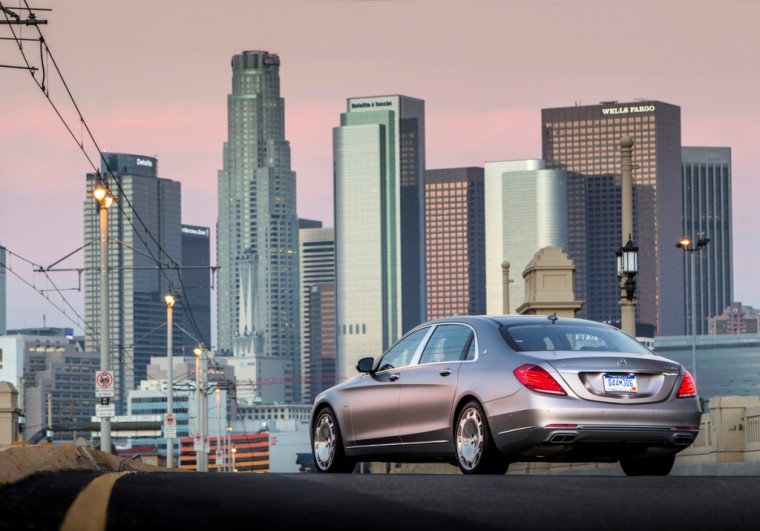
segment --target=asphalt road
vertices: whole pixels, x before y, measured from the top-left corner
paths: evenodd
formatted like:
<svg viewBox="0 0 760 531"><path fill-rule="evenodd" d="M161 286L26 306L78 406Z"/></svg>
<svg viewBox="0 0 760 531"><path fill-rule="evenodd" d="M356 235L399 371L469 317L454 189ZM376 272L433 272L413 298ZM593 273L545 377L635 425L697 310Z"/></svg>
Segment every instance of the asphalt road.
<svg viewBox="0 0 760 531"><path fill-rule="evenodd" d="M83 529L83 521L93 529L123 530L131 529L244 529L417 530L433 529L508 530L603 530L607 531L677 529L700 530L757 530L760 520L760 477L717 477L519 476L477 477L457 475L368 475L270 474L130 473L123 475L82 472L67 472L32 477L16 484L0 487L0 529L60 529L65 519L78 512L79 521L65 529ZM94 487L99 496L82 503L84 489L94 481L102 483ZM105 526L97 523L98 504L103 506ZM106 484L113 485L109 501Z"/></svg>

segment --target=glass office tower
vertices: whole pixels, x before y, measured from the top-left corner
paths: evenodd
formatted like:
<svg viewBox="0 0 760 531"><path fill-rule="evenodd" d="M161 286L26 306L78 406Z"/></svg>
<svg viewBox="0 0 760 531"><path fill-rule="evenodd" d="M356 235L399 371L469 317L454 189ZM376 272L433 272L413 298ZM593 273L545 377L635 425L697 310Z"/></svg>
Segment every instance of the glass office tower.
<svg viewBox="0 0 760 531"><path fill-rule="evenodd" d="M228 97L228 137L223 149L223 167L218 176L218 194L219 208L217 230L218 289L217 294L218 348L222 353L261 358L278 359L290 367L281 377L292 385L292 400L299 401L300 387L298 381L299 321L298 224L296 213L296 175L291 169L290 146L285 138L284 101L280 96L279 56L263 51L246 51L232 57L232 92Z"/></svg>
<svg viewBox="0 0 760 531"><path fill-rule="evenodd" d="M314 227L316 228L301 228L299 232L300 254L301 320L301 366L303 403L311 403L318 392L334 383L334 359L335 324L334 303L335 269L335 245L334 228ZM331 358L332 362L329 373L323 373L322 359L326 357ZM325 336L330 337L328 341L323 340Z"/></svg>
<svg viewBox="0 0 760 531"><path fill-rule="evenodd" d="M485 197L487 314L502 314L504 290L502 262L509 262L509 313L514 313L525 302L525 281L522 276L523 272L539 250L547 246L561 247L567 252L567 173L560 169L546 169L544 160L519 160L517 161L491 162L485 163Z"/></svg>
<svg viewBox="0 0 760 531"><path fill-rule="evenodd" d="M147 367L151 356L166 355L166 333L167 310L164 298L170 287L180 285L177 271L158 267L182 263L181 218L181 187L179 182L157 177L157 158L132 154L104 153L100 175L93 173L86 175L86 198L84 202L84 237L86 245L84 249L84 302L87 350L98 351L100 347L99 329L100 325L99 216L100 207L90 194L104 175L115 201L108 210L109 262L109 324L111 367L115 374L115 405L117 414L126 414L127 393L147 377ZM175 327L173 334L174 354L181 355L182 335L180 327ZM184 323L181 310L175 306L174 322L181 327Z"/></svg>
<svg viewBox="0 0 760 531"><path fill-rule="evenodd" d="M619 291L615 253L621 246L621 162L620 139L627 135L634 139L633 158L633 241L639 248L639 272L637 276L637 323L648 324L657 335L677 335L685 331L683 258L674 244L681 238L683 207L681 184L681 128L680 107L659 101L609 102L596 105L542 109L543 157L548 166L566 169L568 173L568 251L576 266L576 298L586 303L578 315L598 321L620 322Z"/></svg>
<svg viewBox="0 0 760 531"><path fill-rule="evenodd" d="M182 267L181 273L182 283L182 306L189 309L186 322L193 335L183 334L184 344L188 355L192 353L194 348L201 344L208 348L212 345L211 332L211 293L210 270L210 229L206 227L182 224L181 228L182 240Z"/></svg>
<svg viewBox="0 0 760 531"><path fill-rule="evenodd" d="M348 99L346 112L341 115L341 125L333 130L336 258L337 366L338 382L355 374L356 360L366 356L376 357L408 330L425 319L425 261L424 208L425 136L424 101L399 95Z"/></svg>
<svg viewBox="0 0 760 531"><path fill-rule="evenodd" d="M709 244L690 256L684 256L685 298L686 334L692 335L691 258L695 259L695 293L696 335L708 334L708 317L720 316L733 303L732 230L731 170L731 149L727 147L682 147L684 219L683 236L696 239L701 232L710 240Z"/></svg>

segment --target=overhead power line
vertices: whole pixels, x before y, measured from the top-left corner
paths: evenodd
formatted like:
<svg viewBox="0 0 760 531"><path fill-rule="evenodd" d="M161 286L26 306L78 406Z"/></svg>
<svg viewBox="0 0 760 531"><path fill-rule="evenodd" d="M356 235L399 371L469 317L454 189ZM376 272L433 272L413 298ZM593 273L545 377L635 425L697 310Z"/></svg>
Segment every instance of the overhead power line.
<svg viewBox="0 0 760 531"><path fill-rule="evenodd" d="M6 66L10 68L28 69L36 84L43 93L56 114L98 177L106 188L117 187L120 197L126 204L126 209L121 200L117 202L117 206L124 217L130 224L152 260L157 264L170 290L177 295L196 336L204 346L210 347L210 338L204 338L190 306L184 302L188 299L181 273L177 275L177 286L170 278L160 258L162 254L172 267L177 269L181 267L163 247L147 226L122 188L120 182L107 162L64 77L39 26L48 22L37 19L33 11L52 11L48 9L33 8L24 0L24 7L7 8L0 1L0 9L12 34L11 40L15 41L26 66ZM60 108L50 95L49 85L46 81L48 77L49 64L52 64L55 75L62 85L79 121L80 136L76 134L73 127L64 117ZM35 66L24 49L23 43L31 41L39 42L39 67ZM24 38L19 35L14 27L19 25L19 21L35 28L38 34L36 39ZM88 146L97 152L98 162L94 161L85 145L85 132ZM160 257L154 255L147 240L153 241ZM23 11L27 13L26 18L22 19L16 11ZM105 175L100 172L99 164L104 165ZM35 74L42 70L41 81ZM138 230L133 219L137 221L142 230Z"/></svg>

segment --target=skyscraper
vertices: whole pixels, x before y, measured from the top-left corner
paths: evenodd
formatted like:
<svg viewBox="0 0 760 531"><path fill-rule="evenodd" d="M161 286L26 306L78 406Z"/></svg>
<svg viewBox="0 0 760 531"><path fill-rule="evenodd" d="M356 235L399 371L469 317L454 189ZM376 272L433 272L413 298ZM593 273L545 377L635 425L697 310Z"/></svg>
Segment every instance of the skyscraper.
<svg viewBox="0 0 760 531"><path fill-rule="evenodd" d="M686 334L692 335L691 265L688 260L695 259L696 335L708 334L708 318L721 315L733 302L731 167L731 150L727 147L682 147L684 223L682 236L696 239L701 232L710 240L708 245L693 253L684 259L685 291L687 295L685 302Z"/></svg>
<svg viewBox="0 0 760 531"><path fill-rule="evenodd" d="M217 297L218 347L223 353L246 357L271 358L298 372L299 334L298 221L296 214L296 179L291 167L289 142L285 139L284 100L280 97L279 56L265 51L246 51L232 57L232 92L228 97L228 137L223 149L223 168L218 175L217 264L219 268ZM297 374L292 374L293 400L299 401L300 387Z"/></svg>
<svg viewBox="0 0 760 531"><path fill-rule="evenodd" d="M455 315L473 315L484 314L486 310L484 196L483 167L458 168L425 170L425 220L427 319L433 319Z"/></svg>
<svg viewBox="0 0 760 531"><path fill-rule="evenodd" d="M346 112L341 115L341 125L333 129L336 257L336 299L338 346L337 376L339 381L355 374L355 362L362 357L379 355L406 331L425 319L424 173L425 169L425 134L424 101L400 95L349 98Z"/></svg>
<svg viewBox="0 0 760 531"><path fill-rule="evenodd" d="M311 403L315 395L311 391L327 378L334 383L334 352L332 352L332 374L324 375L321 369L321 351L324 343L322 339L326 331L334 338L335 332L334 309L335 261L335 245L334 228L301 228L299 232L300 249L301 323L301 364L303 403ZM325 319L328 308L322 308L323 304L331 306L333 310L329 312L332 319ZM316 347L317 359L312 363L313 347Z"/></svg>
<svg viewBox="0 0 760 531"><path fill-rule="evenodd" d="M150 356L166 352L166 332L167 310L164 298L171 286L179 286L178 272L159 267L182 262L181 233L181 183L157 177L157 159L141 155L104 153L100 174L91 173L86 176L87 197L84 202L84 238L86 244L99 239L99 205L89 194L99 183L100 175L104 175L116 202L108 210L109 259L109 317L111 367L115 374L115 403L117 414L125 414L127 393L146 377ZM85 246L84 298L85 320L91 331L98 331L101 316L100 299L99 243ZM99 351L100 339L96 332L91 332L86 338L86 349L92 351ZM182 338L181 330L175 328L173 335L174 352L179 355ZM181 312L175 312L174 322L183 325Z"/></svg>
<svg viewBox="0 0 760 531"><path fill-rule="evenodd" d="M637 167L633 173L633 241L639 248L637 283L637 322L651 325L658 335L682 334L684 329L684 301L683 260L674 246L681 236L683 207L681 188L681 130L680 107L657 101L622 103L609 101L596 105L542 109L543 157L549 166L568 170L568 251L576 266L576 298L586 303L578 315L599 321L617 322L620 318L619 300L620 296L616 267L615 253L621 246L621 169L619 139L627 135L634 139L633 162Z"/></svg>
<svg viewBox="0 0 760 531"><path fill-rule="evenodd" d="M487 314L503 314L504 284L503 280L502 263L506 261L510 263L509 296L509 313L514 313L525 301L525 282L521 274L539 250L548 246L561 247L567 250L567 176L565 171L560 169L546 169L544 160L521 160L520 161L490 162L485 164L486 272L487 288Z"/></svg>
<svg viewBox="0 0 760 531"><path fill-rule="evenodd" d="M187 334L183 334L184 344L186 348L185 352L189 355L198 344L211 345L211 312L210 253L210 231L208 227L203 227L183 224L181 228L182 242L182 266L181 275L182 281L181 306L189 310L185 320L189 330L199 337L190 338Z"/></svg>

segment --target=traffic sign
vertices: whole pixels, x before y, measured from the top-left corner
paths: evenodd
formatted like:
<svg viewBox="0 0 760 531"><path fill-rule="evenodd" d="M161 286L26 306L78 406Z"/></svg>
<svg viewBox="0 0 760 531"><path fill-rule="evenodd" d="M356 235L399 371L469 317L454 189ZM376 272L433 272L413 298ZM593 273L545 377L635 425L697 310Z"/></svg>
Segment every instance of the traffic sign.
<svg viewBox="0 0 760 531"><path fill-rule="evenodd" d="M166 413L164 416L164 422L163 426L164 432L164 437L171 439L176 438L176 415L173 413Z"/></svg>
<svg viewBox="0 0 760 531"><path fill-rule="evenodd" d="M96 397L114 397L114 375L112 371L98 371L95 376L96 390Z"/></svg>
<svg viewBox="0 0 760 531"><path fill-rule="evenodd" d="M109 418L115 416L115 405L112 403L106 405L96 404L96 416L100 418Z"/></svg>

